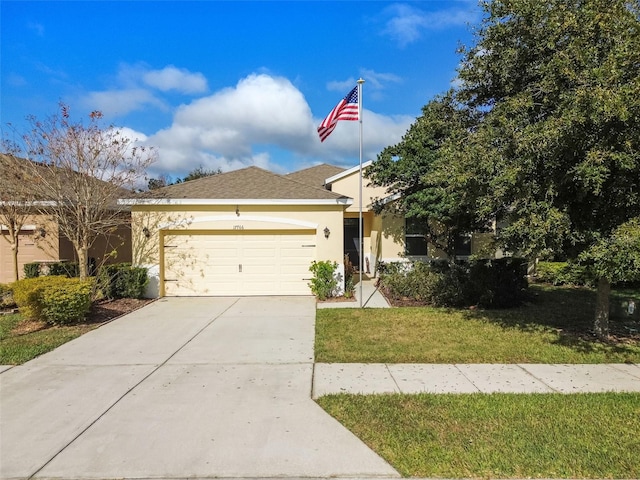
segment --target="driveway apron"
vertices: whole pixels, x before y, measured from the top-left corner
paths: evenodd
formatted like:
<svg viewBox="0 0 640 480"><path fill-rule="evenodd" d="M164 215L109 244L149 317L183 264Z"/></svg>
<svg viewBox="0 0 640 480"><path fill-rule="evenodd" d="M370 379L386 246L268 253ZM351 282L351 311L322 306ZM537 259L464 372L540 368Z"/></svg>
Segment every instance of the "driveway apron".
<svg viewBox="0 0 640 480"><path fill-rule="evenodd" d="M311 297L229 297L221 298L165 298L87 334L50 353L0 374L0 478L97 478L326 477L398 476L396 471L314 403L310 397L312 385L315 300Z"/></svg>

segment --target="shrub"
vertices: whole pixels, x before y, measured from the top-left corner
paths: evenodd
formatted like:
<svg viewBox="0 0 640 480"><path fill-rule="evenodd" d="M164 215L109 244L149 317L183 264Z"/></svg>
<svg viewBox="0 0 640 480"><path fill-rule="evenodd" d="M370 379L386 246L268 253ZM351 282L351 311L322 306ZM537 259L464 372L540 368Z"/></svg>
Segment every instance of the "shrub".
<svg viewBox="0 0 640 480"><path fill-rule="evenodd" d="M408 266L410 267L410 264L406 262L387 262L381 261L376 265L377 272L380 276L385 275L389 275L395 273L403 272L407 270Z"/></svg>
<svg viewBox="0 0 640 480"><path fill-rule="evenodd" d="M14 298L22 314L29 319L43 320L52 325L67 324L81 319L88 311L91 305L91 293L93 285L93 280L83 280L76 278L69 278L62 276L46 276L34 278L24 279L13 283Z"/></svg>
<svg viewBox="0 0 640 480"><path fill-rule="evenodd" d="M402 268L394 268L391 273L381 276L381 284L389 294L397 299L408 299L436 306L453 306L462 303L460 296L462 290L459 285L460 281L459 267L455 266L451 269L444 270L435 268L429 264L420 262L407 265L403 263Z"/></svg>
<svg viewBox="0 0 640 480"><path fill-rule="evenodd" d="M49 271L48 275L55 276L65 276L71 278L79 277L79 266L77 262L57 262L49 265Z"/></svg>
<svg viewBox="0 0 640 480"><path fill-rule="evenodd" d="M399 270L381 277L381 282L387 293L395 299L409 299L419 303L442 307L457 307L475 305L491 308L501 308L519 305L525 298L527 285L526 278L526 262L521 259L506 258L494 260L479 260L468 262L435 261L430 264L419 262L413 263L409 269Z"/></svg>
<svg viewBox="0 0 640 480"><path fill-rule="evenodd" d="M53 325L61 325L71 323L84 318L91 306L91 295L93 287L93 279L83 280L78 278L56 277L50 277L57 280L47 285L42 292L42 313L46 322Z"/></svg>
<svg viewBox="0 0 640 480"><path fill-rule="evenodd" d="M146 268L132 266L128 263L119 263L121 264L104 265L100 268L99 277L99 287L105 297L110 299L127 298L142 298L144 294L145 288L149 281Z"/></svg>
<svg viewBox="0 0 640 480"><path fill-rule="evenodd" d="M314 274L309 285L313 294L316 295L319 300L324 300L334 295L338 285L338 281L335 277L335 272L338 265L337 262L325 261L313 261L309 269Z"/></svg>
<svg viewBox="0 0 640 480"><path fill-rule="evenodd" d="M23 269L25 277L26 278L35 278L40 276L40 263L34 262L32 263L28 263L24 264Z"/></svg>
<svg viewBox="0 0 640 480"><path fill-rule="evenodd" d="M21 314L27 318L37 320L43 319L42 312L42 303L41 299L43 290L48 282L57 277L33 277L20 280L11 284L13 291L14 300L19 308Z"/></svg>

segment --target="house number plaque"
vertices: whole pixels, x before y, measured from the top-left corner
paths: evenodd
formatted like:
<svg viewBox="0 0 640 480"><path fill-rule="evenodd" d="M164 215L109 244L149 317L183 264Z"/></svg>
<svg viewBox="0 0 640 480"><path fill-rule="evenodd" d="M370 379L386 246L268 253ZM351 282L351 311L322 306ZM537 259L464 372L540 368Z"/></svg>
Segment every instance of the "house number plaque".
<svg viewBox="0 0 640 480"><path fill-rule="evenodd" d="M233 228L233 230L244 230L244 226L242 225L234 225Z"/></svg>

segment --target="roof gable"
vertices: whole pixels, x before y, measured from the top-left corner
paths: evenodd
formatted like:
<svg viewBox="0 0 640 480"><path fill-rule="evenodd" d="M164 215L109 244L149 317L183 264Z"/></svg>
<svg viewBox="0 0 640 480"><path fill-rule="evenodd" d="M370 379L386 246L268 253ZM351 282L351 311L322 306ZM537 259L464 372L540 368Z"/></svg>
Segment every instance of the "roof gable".
<svg viewBox="0 0 640 480"><path fill-rule="evenodd" d="M318 165L284 175L285 177L294 180L313 186L323 188L325 185L325 180L330 177L337 175L344 171L345 169L340 167L324 163L319 165Z"/></svg>
<svg viewBox="0 0 640 480"><path fill-rule="evenodd" d="M356 166L338 173L330 177L326 178L325 184L329 185L341 179L351 175L355 173L358 173L360 169L360 165ZM362 164L362 168L364 169L373 163L372 159L363 163Z"/></svg>

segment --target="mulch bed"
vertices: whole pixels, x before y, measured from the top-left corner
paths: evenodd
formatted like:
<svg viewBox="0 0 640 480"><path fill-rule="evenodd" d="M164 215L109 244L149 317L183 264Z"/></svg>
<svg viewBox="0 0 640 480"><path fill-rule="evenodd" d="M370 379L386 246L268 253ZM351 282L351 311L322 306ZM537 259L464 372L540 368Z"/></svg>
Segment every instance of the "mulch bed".
<svg viewBox="0 0 640 480"><path fill-rule="evenodd" d="M102 300L94 303L87 315L87 319L83 323L90 324L103 323L126 314L134 311L155 300L151 299L140 299L122 298L124 299L108 300Z"/></svg>

